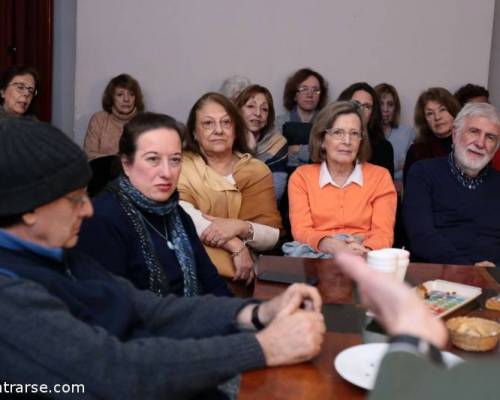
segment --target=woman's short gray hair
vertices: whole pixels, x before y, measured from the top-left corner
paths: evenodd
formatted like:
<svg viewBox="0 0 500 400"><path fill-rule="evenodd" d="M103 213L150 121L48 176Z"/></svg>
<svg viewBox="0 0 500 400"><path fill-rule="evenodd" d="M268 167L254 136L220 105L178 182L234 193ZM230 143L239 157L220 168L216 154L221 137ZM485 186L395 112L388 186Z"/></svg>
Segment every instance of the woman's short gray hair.
<svg viewBox="0 0 500 400"><path fill-rule="evenodd" d="M239 75L234 75L224 80L219 90L219 92L231 100L234 101L243 90L247 87L251 85L251 82L249 78Z"/></svg>

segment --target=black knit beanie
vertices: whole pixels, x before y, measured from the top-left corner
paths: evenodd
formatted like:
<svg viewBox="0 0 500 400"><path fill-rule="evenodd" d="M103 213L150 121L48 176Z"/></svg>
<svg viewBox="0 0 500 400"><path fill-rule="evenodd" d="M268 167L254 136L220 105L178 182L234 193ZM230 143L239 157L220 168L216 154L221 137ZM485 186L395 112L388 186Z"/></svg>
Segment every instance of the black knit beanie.
<svg viewBox="0 0 500 400"><path fill-rule="evenodd" d="M88 184L91 174L85 155L81 149L57 128L41 122L20 118L11 118L0 122L0 216L11 216L28 212L42 205L47 204L74 190L84 187Z"/></svg>

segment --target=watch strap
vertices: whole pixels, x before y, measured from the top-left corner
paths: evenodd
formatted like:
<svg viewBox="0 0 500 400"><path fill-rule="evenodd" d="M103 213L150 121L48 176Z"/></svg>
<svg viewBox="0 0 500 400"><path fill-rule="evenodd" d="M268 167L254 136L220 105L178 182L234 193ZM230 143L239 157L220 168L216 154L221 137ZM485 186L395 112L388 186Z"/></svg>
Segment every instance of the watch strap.
<svg viewBox="0 0 500 400"><path fill-rule="evenodd" d="M265 328L264 324L260 321L258 314L260 308L260 304L257 304L252 310L251 317L251 321L254 327L259 331Z"/></svg>
<svg viewBox="0 0 500 400"><path fill-rule="evenodd" d="M392 345L404 345L404 347L411 349L411 351L416 353L421 354L427 357L436 364L440 365L444 365L443 359L440 350L427 340L415 336L409 335L395 335L389 339L388 343ZM405 350L399 346L393 350Z"/></svg>

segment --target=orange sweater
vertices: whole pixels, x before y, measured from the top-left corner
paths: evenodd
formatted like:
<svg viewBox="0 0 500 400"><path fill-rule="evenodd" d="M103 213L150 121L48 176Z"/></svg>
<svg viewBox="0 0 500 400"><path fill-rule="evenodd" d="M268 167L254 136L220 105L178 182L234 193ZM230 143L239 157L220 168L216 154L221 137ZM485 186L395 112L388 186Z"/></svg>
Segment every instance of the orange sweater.
<svg viewBox="0 0 500 400"><path fill-rule="evenodd" d="M397 200L395 188L388 171L384 168L368 163L362 163L363 186L353 183L341 189L329 184L320 189L319 183L320 173L320 163L301 166L291 176L289 182L289 205L291 226L294 239L300 242L308 244L317 250L320 240L326 236L342 233L362 235L365 239L363 244L373 249L391 247L393 243L393 230L395 218Z"/></svg>

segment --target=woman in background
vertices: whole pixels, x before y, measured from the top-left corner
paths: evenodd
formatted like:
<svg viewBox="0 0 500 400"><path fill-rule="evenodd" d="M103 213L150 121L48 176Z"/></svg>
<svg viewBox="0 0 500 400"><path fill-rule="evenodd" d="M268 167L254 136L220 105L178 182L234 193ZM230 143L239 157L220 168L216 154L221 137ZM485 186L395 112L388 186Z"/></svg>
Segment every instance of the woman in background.
<svg viewBox="0 0 500 400"><path fill-rule="evenodd" d="M415 132L412 127L400 123L401 106L399 97L395 87L387 83L381 83L374 88L380 100L382 120L382 125L385 137L392 144L394 155L394 181L397 191L400 192L402 188L403 173L403 169L407 152L415 138Z"/></svg>
<svg viewBox="0 0 500 400"><path fill-rule="evenodd" d="M328 84L321 74L309 68L304 68L297 71L289 77L285 85L283 97L283 104L288 112L278 117L277 127L280 129L284 123L289 121L310 123L314 122L314 118L328 100Z"/></svg>
<svg viewBox="0 0 500 400"><path fill-rule="evenodd" d="M454 96L460 104L461 108L462 107L469 102L482 102L489 103L489 91L482 86L477 85L469 83L459 88L455 93Z"/></svg>
<svg viewBox="0 0 500 400"><path fill-rule="evenodd" d="M418 160L441 157L449 154L452 147L452 130L455 117L460 109L460 105L454 96L446 89L439 87L434 87L422 92L416 103L414 116L417 135L415 142L408 150L403 171L403 181L405 181L408 172L411 166Z"/></svg>
<svg viewBox="0 0 500 400"><path fill-rule="evenodd" d="M307 244L317 251L332 254L345 251L356 254L364 254L371 249L391 247L393 242L393 232L396 208L396 192L391 178L387 169L368 163L370 155L370 144L367 132L363 127L363 114L354 102L344 101L328 104L318 115L312 129L310 141L312 164L301 166L290 176L289 185L290 215L293 236L296 241Z"/></svg>
<svg viewBox="0 0 500 400"><path fill-rule="evenodd" d="M283 104L287 112L277 117L276 128L282 132L284 124L288 122L299 123L312 124L317 114L328 101L328 84L321 74L309 68L302 68L289 77L285 85L283 97ZM309 148L306 143L296 144L291 139L288 149L288 165L291 170L298 166L309 162Z"/></svg>
<svg viewBox="0 0 500 400"><path fill-rule="evenodd" d="M111 79L104 91L102 98L102 106L103 110L94 114L90 119L84 143L84 149L89 159L90 160L100 157L117 154L119 141L122 134L124 125L134 117L139 112L144 111L144 105L142 92L139 84L134 78L127 74L121 74Z"/></svg>
<svg viewBox="0 0 500 400"><path fill-rule="evenodd" d="M125 127L119 145L119 153L124 173L107 187L107 190L93 200L94 216L83 223L77 248L89 255L110 271L129 280L139 289L148 289L162 296L172 293L177 295L192 296L202 294L231 295L225 283L208 257L199 239L191 219L178 204L177 182L180 174L182 162L182 148L179 124L172 118L166 115L151 113L142 113L134 117Z"/></svg>
<svg viewBox="0 0 500 400"><path fill-rule="evenodd" d="M250 79L244 76L240 75L233 75L223 81L219 90L220 93L234 102L241 92L247 87L251 85Z"/></svg>
<svg viewBox="0 0 500 400"><path fill-rule="evenodd" d="M273 249L280 236L281 220L276 204L271 171L263 162L251 156L247 143L245 124L235 105L227 98L217 93L207 93L197 100L189 114L185 139L185 151L183 159L183 167L178 186L182 206L192 217L198 232L210 257L221 275L248 284L252 282L254 277L252 252Z"/></svg>
<svg viewBox="0 0 500 400"><path fill-rule="evenodd" d="M244 120L247 131L247 142L250 148L254 151L256 158L266 163L272 173L275 192L278 204L283 194L287 181L287 141L279 131L274 127L275 119L275 113L272 95L267 88L259 85L252 85L248 87L236 98L235 103L239 110Z"/></svg>
<svg viewBox="0 0 500 400"><path fill-rule="evenodd" d="M381 166L387 169L392 177L394 176L394 162L393 149L391 143L385 139L382 126L382 122L379 99L375 91L370 85L365 82L357 82L344 89L337 100L344 101L354 101L362 108L363 114L363 124L364 128L367 132L370 143L371 151L371 157L368 161L373 164Z"/></svg>
<svg viewBox="0 0 500 400"><path fill-rule="evenodd" d="M39 85L39 76L37 71L31 67L14 65L4 71L0 79L0 121L4 119L11 118L25 117L35 119L37 118L33 115L33 100L37 94L37 88Z"/></svg>

